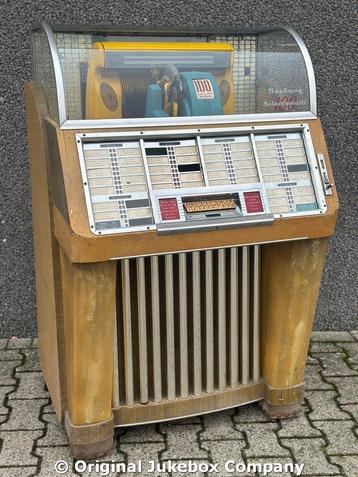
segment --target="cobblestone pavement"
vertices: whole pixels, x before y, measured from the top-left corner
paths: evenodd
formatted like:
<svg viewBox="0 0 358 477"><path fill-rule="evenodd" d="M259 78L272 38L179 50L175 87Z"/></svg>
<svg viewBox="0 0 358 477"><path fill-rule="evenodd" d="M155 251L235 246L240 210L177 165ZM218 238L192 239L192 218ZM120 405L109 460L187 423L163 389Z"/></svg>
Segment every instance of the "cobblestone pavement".
<svg viewBox="0 0 358 477"><path fill-rule="evenodd" d="M152 460L162 463L169 462L219 463L220 476L252 475L267 475L259 472L225 473L224 462L230 459L246 463L294 463L305 464L302 476L335 476L358 477L358 332L315 332L312 337L306 375L306 391L303 409L299 417L286 420L276 420L268 419L257 404L169 423L122 429L118 430L115 449L102 462L144 462L143 471L124 475L146 475L146 463ZM40 372L36 339L19 339L0 340L0 477L35 476L57 476L54 465L60 458L69 462L69 471L63 475L97 476L102 475L121 475L116 473L104 474L99 471L81 473L74 470L75 461L71 458L65 435L56 418ZM165 476L206 475L199 473L170 473L151 474ZM276 473L266 474L286 476L296 473Z"/></svg>

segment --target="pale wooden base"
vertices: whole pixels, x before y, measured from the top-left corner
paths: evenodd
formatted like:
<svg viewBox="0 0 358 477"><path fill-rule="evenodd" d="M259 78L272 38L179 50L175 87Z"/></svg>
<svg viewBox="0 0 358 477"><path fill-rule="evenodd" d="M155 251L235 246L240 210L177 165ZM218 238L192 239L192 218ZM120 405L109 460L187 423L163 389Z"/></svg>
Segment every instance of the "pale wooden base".
<svg viewBox="0 0 358 477"><path fill-rule="evenodd" d="M271 404L275 402L279 402L283 399L287 402L303 396L303 385L285 389L272 389L262 381L222 392L217 391L213 393L200 396L191 396L185 399L165 400L160 403L153 402L145 405L139 404L132 406L123 406L113 409L111 418L100 423L85 425L74 425L66 411L64 425L73 456L82 459L95 459L108 453L113 447L113 441L114 427L144 424L188 417L218 411L229 408L247 404L251 402L260 401L264 411L272 418L286 418L296 415L300 412L302 399L288 404Z"/></svg>
<svg viewBox="0 0 358 477"><path fill-rule="evenodd" d="M265 386L265 397L261 404L262 408L269 417L276 418L286 418L294 416L300 412L304 394L304 383L286 388L274 388L266 383Z"/></svg>
<svg viewBox="0 0 358 477"><path fill-rule="evenodd" d="M64 426L72 452L74 458L83 459L94 459L103 456L112 450L114 443L113 438L114 432L113 415L108 420L94 424L77 426L73 424L68 413L66 411L65 416Z"/></svg>
<svg viewBox="0 0 358 477"><path fill-rule="evenodd" d="M262 404L262 408L267 415L272 418L286 419L287 418L293 417L299 414L301 410L302 403L300 402L302 401L287 405L272 405L263 400Z"/></svg>
<svg viewBox="0 0 358 477"><path fill-rule="evenodd" d="M303 400L304 392L304 382L287 388L275 388L265 383L265 402L270 405L273 406L290 405Z"/></svg>
<svg viewBox="0 0 358 477"><path fill-rule="evenodd" d="M265 391L265 386L263 382L258 382L246 385L242 385L234 389L230 389L222 392L218 391L208 394L204 394L200 396L191 396L185 399L165 400L159 403L152 402L145 405L139 404L132 406L123 406L113 409L114 420L115 426L122 426L134 424L141 424L185 417L194 415L198 415L221 410L260 400L264 397Z"/></svg>

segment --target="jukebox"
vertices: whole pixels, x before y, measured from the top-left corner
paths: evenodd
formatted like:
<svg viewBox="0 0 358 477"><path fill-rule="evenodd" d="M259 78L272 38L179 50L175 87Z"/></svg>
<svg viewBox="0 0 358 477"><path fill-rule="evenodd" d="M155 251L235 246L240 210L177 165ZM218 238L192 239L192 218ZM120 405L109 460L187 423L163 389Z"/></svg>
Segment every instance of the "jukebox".
<svg viewBox="0 0 358 477"><path fill-rule="evenodd" d="M57 414L64 426L75 457L97 457L112 448L114 428L202 414L261 400L268 415L283 417L298 413L303 396L305 363L327 244L336 222L338 200L322 128L316 113L316 96L313 69L307 49L296 32L282 28L220 32L136 31L125 28L50 26L42 23L32 31L33 81L25 87L31 179L39 339L41 367Z"/></svg>

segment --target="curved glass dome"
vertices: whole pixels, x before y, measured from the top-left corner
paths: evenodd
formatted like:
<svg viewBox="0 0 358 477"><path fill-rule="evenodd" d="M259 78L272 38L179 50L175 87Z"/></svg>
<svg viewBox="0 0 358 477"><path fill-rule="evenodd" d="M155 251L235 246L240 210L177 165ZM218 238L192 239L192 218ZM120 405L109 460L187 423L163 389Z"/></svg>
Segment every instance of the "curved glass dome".
<svg viewBox="0 0 358 477"><path fill-rule="evenodd" d="M33 66L34 78L43 84L52 118L65 128L92 127L109 127L129 125L200 124L227 122L270 120L289 118L305 119L316 115L315 81L311 61L306 48L299 36L291 30L284 28L243 30L235 32L181 32L131 31L127 28L51 26L43 23L33 29L32 38Z"/></svg>

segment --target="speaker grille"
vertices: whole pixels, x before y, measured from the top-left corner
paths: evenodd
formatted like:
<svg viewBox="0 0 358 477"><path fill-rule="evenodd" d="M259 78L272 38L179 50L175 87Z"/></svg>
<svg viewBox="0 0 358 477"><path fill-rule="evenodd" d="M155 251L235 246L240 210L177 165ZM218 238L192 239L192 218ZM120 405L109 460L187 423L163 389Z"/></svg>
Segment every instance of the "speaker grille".
<svg viewBox="0 0 358 477"><path fill-rule="evenodd" d="M238 387L259 380L259 288L260 246L246 246L239 248L216 249L158 256L124 259L118 262L117 299L117 334L116 351L118 358L115 380L115 404L129 406L197 396Z"/></svg>

